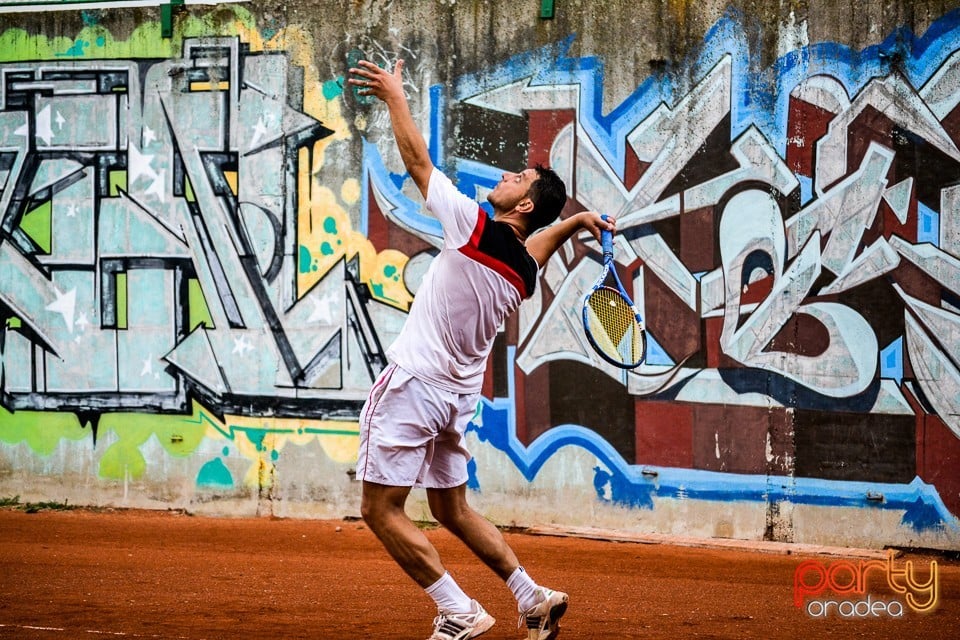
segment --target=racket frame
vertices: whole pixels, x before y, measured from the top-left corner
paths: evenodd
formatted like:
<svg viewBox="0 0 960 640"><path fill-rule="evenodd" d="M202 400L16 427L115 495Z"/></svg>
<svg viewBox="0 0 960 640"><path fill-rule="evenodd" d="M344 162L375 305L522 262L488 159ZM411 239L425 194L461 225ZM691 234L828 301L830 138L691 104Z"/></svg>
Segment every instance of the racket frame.
<svg viewBox="0 0 960 640"><path fill-rule="evenodd" d="M614 262L613 249L613 233L604 229L601 232L602 268L600 276L584 297L582 307L582 316L585 335L593 348L604 360L622 369L635 369L643 363L646 357L646 340L643 320L631 297L626 291L617 273ZM592 294L599 289L604 288L613 289L604 284L611 274L616 287L616 291L628 305L636 320L640 334L641 348L641 357L634 363L626 363L608 356L598 344L590 331L590 326L588 314L589 310L588 302ZM602 220L609 220L608 216L602 215Z"/></svg>

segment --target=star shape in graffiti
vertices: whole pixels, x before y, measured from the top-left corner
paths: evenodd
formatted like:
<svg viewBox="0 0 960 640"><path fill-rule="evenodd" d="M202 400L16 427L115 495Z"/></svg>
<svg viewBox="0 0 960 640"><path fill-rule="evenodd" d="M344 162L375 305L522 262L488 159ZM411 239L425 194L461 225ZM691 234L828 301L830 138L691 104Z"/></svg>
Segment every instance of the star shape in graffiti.
<svg viewBox="0 0 960 640"><path fill-rule="evenodd" d="M144 147L149 145L157 139L154 131L148 126L144 126L142 135L143 145Z"/></svg>
<svg viewBox="0 0 960 640"><path fill-rule="evenodd" d="M256 148L261 140L268 132L267 124L262 116L261 116L254 127L252 140L251 140L249 148L252 149Z"/></svg>
<svg viewBox="0 0 960 640"><path fill-rule="evenodd" d="M77 212L78 208L76 204L71 203L68 207L66 212L66 216L71 218L76 217Z"/></svg>
<svg viewBox="0 0 960 640"><path fill-rule="evenodd" d="M140 375L141 377L148 376L153 374L153 358L152 353L143 361L142 369Z"/></svg>
<svg viewBox="0 0 960 640"><path fill-rule="evenodd" d="M132 186L140 176L145 176L151 179L156 179L158 175L151 165L155 155L151 154L143 154L134 144L128 144L128 186Z"/></svg>
<svg viewBox="0 0 960 640"><path fill-rule="evenodd" d="M232 353L241 355L242 357L245 353L254 349L253 345L247 339L247 335L241 335L234 338L234 346Z"/></svg>
<svg viewBox="0 0 960 640"><path fill-rule="evenodd" d="M75 322L75 326L79 327L80 331L85 332L87 327L89 323L86 312L80 312Z"/></svg>
<svg viewBox="0 0 960 640"><path fill-rule="evenodd" d="M328 292L321 298L313 298L313 308L311 314L308 319L308 322L317 322L328 325L333 324L333 319L332 308L335 301L333 297Z"/></svg>
<svg viewBox="0 0 960 640"><path fill-rule="evenodd" d="M46 307L46 310L62 315L69 331L72 335L74 326L74 317L76 302L76 288L64 293L55 288L56 299Z"/></svg>

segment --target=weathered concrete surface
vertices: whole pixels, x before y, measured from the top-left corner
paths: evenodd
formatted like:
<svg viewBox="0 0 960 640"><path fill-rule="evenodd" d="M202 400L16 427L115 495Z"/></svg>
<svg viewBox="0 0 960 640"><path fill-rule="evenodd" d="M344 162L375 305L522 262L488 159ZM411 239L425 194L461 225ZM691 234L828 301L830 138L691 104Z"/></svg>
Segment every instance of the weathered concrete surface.
<svg viewBox="0 0 960 640"><path fill-rule="evenodd" d="M625 531L834 545L960 547L960 413L960 208L955 183L960 171L960 2L599 2L555 0L553 18L540 19L541 2L266 2L176 7L165 38L160 9L119 2L114 8L0 13L0 485L0 494L28 500L181 509L210 514L330 517L358 514L356 415L441 240L400 162L385 111L343 89L348 60L359 52L385 66L405 58L404 84L435 161L480 203L500 172L539 162L553 165L569 183L571 211L592 207L621 216L618 257L645 317L651 349L639 374L624 375L592 355L578 324L579 296L597 274L595 244L575 238L543 269L537 293L498 337L471 437L473 501L499 523L597 526ZM429 516L419 492L409 506L412 516Z"/></svg>

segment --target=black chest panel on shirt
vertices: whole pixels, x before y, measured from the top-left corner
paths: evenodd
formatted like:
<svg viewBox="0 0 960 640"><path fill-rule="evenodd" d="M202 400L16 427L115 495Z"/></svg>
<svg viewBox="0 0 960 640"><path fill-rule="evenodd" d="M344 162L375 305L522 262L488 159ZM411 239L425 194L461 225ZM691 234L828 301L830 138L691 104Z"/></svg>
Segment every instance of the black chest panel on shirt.
<svg viewBox="0 0 960 640"><path fill-rule="evenodd" d="M525 247L518 239L509 225L489 219L484 210L480 209L477 226L468 244L459 250L465 254L499 273L516 287L523 299L530 297L535 290L538 268L535 260L530 256Z"/></svg>

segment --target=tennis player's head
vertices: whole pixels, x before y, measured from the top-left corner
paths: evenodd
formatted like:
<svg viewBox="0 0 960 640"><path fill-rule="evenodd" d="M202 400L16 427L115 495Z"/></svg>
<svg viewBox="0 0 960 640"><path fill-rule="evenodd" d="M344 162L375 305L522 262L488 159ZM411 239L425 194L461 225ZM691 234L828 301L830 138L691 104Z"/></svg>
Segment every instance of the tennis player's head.
<svg viewBox="0 0 960 640"><path fill-rule="evenodd" d="M527 232L531 233L554 222L558 217L566 203L567 198L565 185L556 172L551 169L538 164L535 168L538 178L531 185L528 196L533 201L534 207L528 219L529 221Z"/></svg>
<svg viewBox="0 0 960 640"><path fill-rule="evenodd" d="M527 235L554 222L558 217L567 200L566 189L562 179L552 169L539 165L526 169L518 173L504 173L500 181L488 195L487 199L493 206L496 214L505 214L514 219L521 218Z"/></svg>

